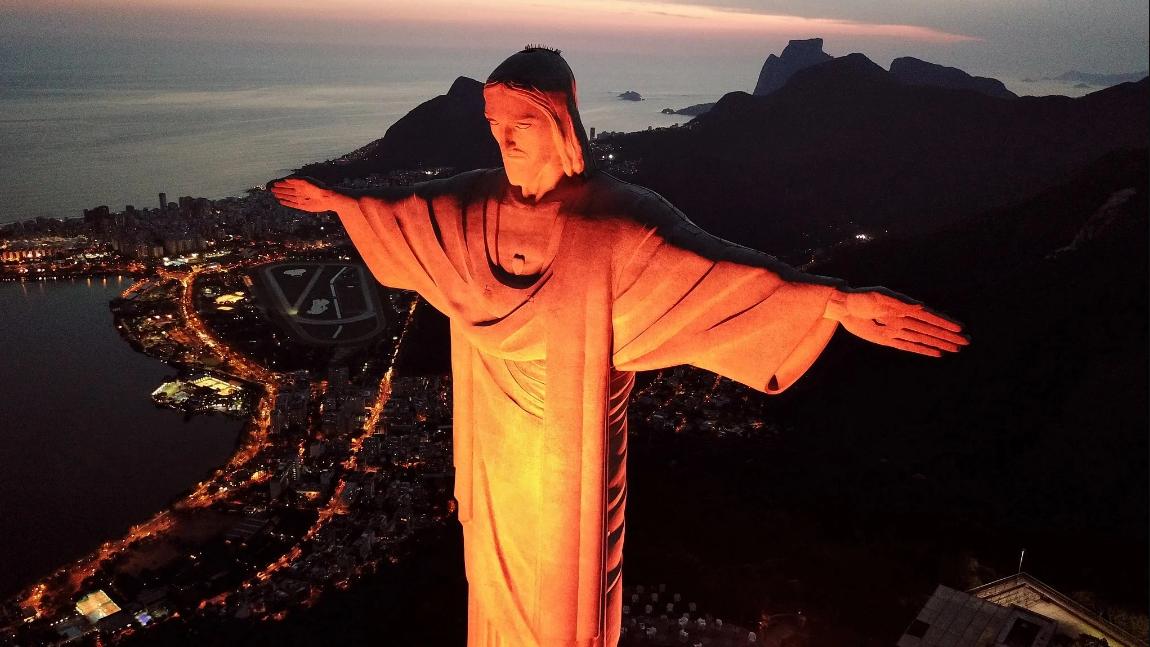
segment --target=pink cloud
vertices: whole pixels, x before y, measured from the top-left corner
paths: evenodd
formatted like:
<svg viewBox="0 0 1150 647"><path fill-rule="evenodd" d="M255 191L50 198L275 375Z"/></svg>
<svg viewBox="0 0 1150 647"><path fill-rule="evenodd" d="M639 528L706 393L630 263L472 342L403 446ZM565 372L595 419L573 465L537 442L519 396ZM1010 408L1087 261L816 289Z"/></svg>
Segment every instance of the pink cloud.
<svg viewBox="0 0 1150 647"><path fill-rule="evenodd" d="M743 10L651 0L581 0L577 3L566 0L505 0L501 2L477 2L473 0L421 0L417 2L379 2L375 0L328 0L320 4L310 0L199 0L192 5L183 0L12 0L14 5L29 11L44 12L59 11L140 17L176 16L193 19L231 18L266 24L314 24L359 26L445 28L454 32L461 28L476 28L481 32L529 33L669 35L687 37L694 40L735 36L793 38L820 36L901 40L940 44L979 40L973 36L951 33L927 26L877 23L833 18L760 13Z"/></svg>

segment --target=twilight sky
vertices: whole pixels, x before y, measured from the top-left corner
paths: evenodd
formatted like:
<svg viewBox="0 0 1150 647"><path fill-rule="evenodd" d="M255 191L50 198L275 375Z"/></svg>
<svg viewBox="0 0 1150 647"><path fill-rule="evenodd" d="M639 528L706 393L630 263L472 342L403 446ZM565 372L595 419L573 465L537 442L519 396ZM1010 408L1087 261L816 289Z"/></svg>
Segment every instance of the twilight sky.
<svg viewBox="0 0 1150 647"><path fill-rule="evenodd" d="M825 37L827 52L837 55L860 51L884 66L895 56L910 55L984 74L1053 75L1071 69L1109 74L1147 69L1149 12L1144 1L1118 0L502 0L230 0L5 0L0 10L0 36L49 37L74 34L120 38L146 37L155 38L429 46L439 44L512 51L526 42L541 42L569 50L695 53L699 56L745 54L764 57L794 38Z"/></svg>

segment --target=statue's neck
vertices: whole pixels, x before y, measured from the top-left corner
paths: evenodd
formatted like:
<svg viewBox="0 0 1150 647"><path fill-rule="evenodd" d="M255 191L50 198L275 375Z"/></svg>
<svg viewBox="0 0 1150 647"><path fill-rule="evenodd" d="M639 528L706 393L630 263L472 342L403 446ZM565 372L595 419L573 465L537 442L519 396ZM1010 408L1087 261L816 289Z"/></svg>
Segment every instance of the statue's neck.
<svg viewBox="0 0 1150 647"><path fill-rule="evenodd" d="M545 167L536 175L520 185L512 185L518 189L525 202L539 202L559 185L566 176L562 171Z"/></svg>

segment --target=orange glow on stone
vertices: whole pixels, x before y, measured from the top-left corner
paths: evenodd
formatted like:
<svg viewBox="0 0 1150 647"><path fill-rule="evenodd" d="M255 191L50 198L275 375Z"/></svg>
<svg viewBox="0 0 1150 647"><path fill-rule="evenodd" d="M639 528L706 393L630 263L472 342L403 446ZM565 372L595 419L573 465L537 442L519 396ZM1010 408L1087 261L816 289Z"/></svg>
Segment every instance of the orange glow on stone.
<svg viewBox="0 0 1150 647"><path fill-rule="evenodd" d="M583 167L589 148L576 109L574 77L558 52L529 47L498 66L486 85L487 116L506 166L406 187L390 187L354 197L297 177L273 183L271 189L282 205L309 211L337 211L361 255L382 284L416 291L450 318L454 396L454 457L459 520L463 524L466 573L469 584L468 645L613 647L618 642L621 624L628 401L636 372L690 363L772 394L786 389L814 362L839 324L862 339L934 357L966 344L957 325L917 305L876 290L844 291L827 280L798 273L764 254L740 248L706 234L655 193Z"/></svg>

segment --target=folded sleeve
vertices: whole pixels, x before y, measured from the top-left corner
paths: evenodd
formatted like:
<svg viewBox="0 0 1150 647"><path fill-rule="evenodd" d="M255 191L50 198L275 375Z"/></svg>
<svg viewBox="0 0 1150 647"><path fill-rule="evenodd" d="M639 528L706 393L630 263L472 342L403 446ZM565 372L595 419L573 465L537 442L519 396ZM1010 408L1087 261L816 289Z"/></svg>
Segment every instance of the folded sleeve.
<svg viewBox="0 0 1150 647"><path fill-rule="evenodd" d="M423 270L417 254L418 238L425 236L430 226L428 205L414 191L359 197L353 205L339 212L340 218L354 245L377 280L386 286L419 291L429 278Z"/></svg>
<svg viewBox="0 0 1150 647"><path fill-rule="evenodd" d="M464 272L466 251L462 232L465 204L474 191L477 174L467 173L448 180L435 180L408 187L390 187L368 193L347 194L355 200L338 213L351 240L378 281L386 286L417 291L434 306L446 312L454 312L452 295L459 290L465 279Z"/></svg>
<svg viewBox="0 0 1150 647"><path fill-rule="evenodd" d="M813 363L825 347L838 324L823 317L827 303L836 288L835 281L801 273L767 255L706 234L655 193L648 194L639 202L640 227L622 243L624 247L618 256L613 314L613 360L618 370L649 370L690 363L768 393L780 393L796 381Z"/></svg>

